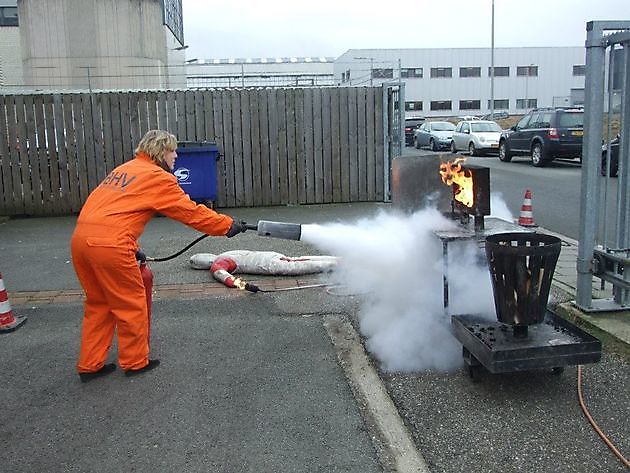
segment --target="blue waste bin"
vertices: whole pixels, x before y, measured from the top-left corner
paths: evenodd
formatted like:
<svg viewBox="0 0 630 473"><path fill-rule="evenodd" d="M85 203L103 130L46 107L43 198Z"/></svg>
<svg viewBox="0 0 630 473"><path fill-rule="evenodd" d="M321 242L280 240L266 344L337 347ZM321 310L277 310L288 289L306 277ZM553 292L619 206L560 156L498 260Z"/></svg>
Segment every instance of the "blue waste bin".
<svg viewBox="0 0 630 473"><path fill-rule="evenodd" d="M217 197L217 188L216 165L219 155L219 151L215 142L180 142L176 151L177 157L173 173L177 177L179 185L192 200L199 201L215 201Z"/></svg>

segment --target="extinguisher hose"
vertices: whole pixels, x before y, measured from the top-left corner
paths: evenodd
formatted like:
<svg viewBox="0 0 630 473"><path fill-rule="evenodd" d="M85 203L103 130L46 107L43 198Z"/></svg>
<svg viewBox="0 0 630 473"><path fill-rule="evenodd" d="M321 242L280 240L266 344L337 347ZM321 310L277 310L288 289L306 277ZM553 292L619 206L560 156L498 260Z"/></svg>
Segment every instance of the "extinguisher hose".
<svg viewBox="0 0 630 473"><path fill-rule="evenodd" d="M171 255L164 257L160 258L146 257L146 261L162 262L170 260L179 256L208 236L207 234L204 234L199 237L183 248L177 252Z"/></svg>

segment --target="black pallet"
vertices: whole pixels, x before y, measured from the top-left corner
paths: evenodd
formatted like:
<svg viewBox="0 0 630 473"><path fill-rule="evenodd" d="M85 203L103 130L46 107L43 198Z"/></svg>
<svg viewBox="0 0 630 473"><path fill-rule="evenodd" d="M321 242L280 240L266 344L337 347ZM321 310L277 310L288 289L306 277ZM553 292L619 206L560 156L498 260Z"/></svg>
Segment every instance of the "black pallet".
<svg viewBox="0 0 630 473"><path fill-rule="evenodd" d="M598 362L601 358L601 342L597 339L569 322L547 310L544 323L529 325L526 338L515 337L512 326L495 321L491 321L475 315L453 315L451 320L455 336L462 344L464 359L468 366L471 377L475 378L476 370L480 365L492 373L502 373L549 368L560 374L565 366Z"/></svg>

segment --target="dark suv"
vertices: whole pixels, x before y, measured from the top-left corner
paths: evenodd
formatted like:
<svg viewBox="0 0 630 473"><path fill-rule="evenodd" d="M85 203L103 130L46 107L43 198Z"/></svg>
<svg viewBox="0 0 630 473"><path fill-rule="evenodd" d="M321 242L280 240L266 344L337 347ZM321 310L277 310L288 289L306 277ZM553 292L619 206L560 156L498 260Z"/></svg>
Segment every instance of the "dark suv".
<svg viewBox="0 0 630 473"><path fill-rule="evenodd" d="M426 121L424 117L407 117L404 124L405 130L405 146L412 146L414 143L414 133L416 128Z"/></svg>
<svg viewBox="0 0 630 473"><path fill-rule="evenodd" d="M582 155L583 124L584 114L583 109L577 108L547 108L543 109L534 109L524 116L515 126L504 132L500 139L499 146L499 159L507 163L516 155L531 155L532 164L537 167L541 167L556 158L581 159Z"/></svg>

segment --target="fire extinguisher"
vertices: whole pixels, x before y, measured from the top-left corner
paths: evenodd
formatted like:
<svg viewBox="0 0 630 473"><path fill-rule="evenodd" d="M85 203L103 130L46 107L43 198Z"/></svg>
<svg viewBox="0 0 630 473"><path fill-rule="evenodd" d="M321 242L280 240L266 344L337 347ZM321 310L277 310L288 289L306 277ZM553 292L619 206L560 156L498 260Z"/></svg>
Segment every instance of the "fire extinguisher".
<svg viewBox="0 0 630 473"><path fill-rule="evenodd" d="M153 274L147 262L146 255L141 251L136 251L136 260L138 261L141 275L145 289L145 294L147 307L148 321L148 343L150 347L151 324L152 308L152 298L153 278Z"/></svg>

